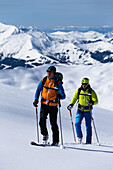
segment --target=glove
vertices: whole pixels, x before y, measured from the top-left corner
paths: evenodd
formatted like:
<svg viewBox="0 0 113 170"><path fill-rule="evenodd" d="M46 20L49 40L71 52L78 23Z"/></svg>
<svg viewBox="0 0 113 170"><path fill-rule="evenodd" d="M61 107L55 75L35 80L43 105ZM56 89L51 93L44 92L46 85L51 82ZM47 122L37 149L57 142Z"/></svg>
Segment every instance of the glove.
<svg viewBox="0 0 113 170"><path fill-rule="evenodd" d="M35 101L33 103L34 106L37 107L38 107L38 100L36 98Z"/></svg>
<svg viewBox="0 0 113 170"><path fill-rule="evenodd" d="M70 112L73 107L73 104L69 104L67 107L67 108Z"/></svg>
<svg viewBox="0 0 113 170"><path fill-rule="evenodd" d="M93 105L94 103L95 102L91 100L87 100L87 104L89 105Z"/></svg>
<svg viewBox="0 0 113 170"><path fill-rule="evenodd" d="M56 96L57 99L61 99L62 97L60 93L58 92Z"/></svg>

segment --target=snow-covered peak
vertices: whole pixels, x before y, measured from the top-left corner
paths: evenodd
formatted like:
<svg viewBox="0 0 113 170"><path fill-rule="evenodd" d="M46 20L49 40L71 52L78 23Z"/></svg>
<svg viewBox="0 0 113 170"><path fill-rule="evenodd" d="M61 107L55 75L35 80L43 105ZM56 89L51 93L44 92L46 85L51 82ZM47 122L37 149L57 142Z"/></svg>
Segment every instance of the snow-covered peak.
<svg viewBox="0 0 113 170"><path fill-rule="evenodd" d="M7 25L0 23L0 69L13 68L20 66L25 67L36 67L36 66L48 63L54 63L77 64L95 64L99 62L103 63L112 62L113 62L113 32L103 33L97 32L93 30L92 30L85 32L72 31L68 32L59 31L52 33L47 33L43 32L36 28L31 27L17 26Z"/></svg>
<svg viewBox="0 0 113 170"><path fill-rule="evenodd" d="M18 28L12 25L7 25L0 23L0 36L1 34L0 39L2 38L6 38L14 34L16 34L20 32Z"/></svg>

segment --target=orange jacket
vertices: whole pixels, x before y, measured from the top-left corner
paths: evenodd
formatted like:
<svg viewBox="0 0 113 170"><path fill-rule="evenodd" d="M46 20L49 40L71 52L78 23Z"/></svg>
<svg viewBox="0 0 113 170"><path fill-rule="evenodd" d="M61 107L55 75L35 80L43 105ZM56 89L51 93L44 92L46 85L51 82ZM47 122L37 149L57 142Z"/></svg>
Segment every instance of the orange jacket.
<svg viewBox="0 0 113 170"><path fill-rule="evenodd" d="M65 95L64 89L62 85L62 83L59 79L59 77L55 74L54 78L50 79L49 78L48 76L44 77L40 82L37 88L35 95L35 101L36 99L38 100L41 92L41 103L44 104L51 106L57 106L58 104L57 93L60 93L61 97L61 99L65 99L66 96ZM56 89L54 88L57 87Z"/></svg>
<svg viewBox="0 0 113 170"><path fill-rule="evenodd" d="M50 79L47 77L46 81L43 87L42 94L42 98L41 103L48 105L49 103L50 106L54 106L58 105L58 100L57 102L56 97L58 90L56 90L54 89L55 85L55 81L52 79ZM59 80L58 84L60 82Z"/></svg>

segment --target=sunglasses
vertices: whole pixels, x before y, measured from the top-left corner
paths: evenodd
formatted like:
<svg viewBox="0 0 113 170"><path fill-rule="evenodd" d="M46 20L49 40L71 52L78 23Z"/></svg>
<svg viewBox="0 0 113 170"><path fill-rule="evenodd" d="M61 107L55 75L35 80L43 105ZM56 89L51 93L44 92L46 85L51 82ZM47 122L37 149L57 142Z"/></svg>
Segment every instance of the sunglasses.
<svg viewBox="0 0 113 170"><path fill-rule="evenodd" d="M51 72L53 71L47 70L47 72Z"/></svg>
<svg viewBox="0 0 113 170"><path fill-rule="evenodd" d="M86 83L82 83L82 85L89 85Z"/></svg>

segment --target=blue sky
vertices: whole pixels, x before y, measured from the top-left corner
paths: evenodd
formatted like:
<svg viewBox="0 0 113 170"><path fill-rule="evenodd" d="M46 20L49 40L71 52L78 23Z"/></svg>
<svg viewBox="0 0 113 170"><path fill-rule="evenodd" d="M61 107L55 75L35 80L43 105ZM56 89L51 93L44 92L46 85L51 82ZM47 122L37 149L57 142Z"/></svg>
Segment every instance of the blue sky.
<svg viewBox="0 0 113 170"><path fill-rule="evenodd" d="M113 0L0 0L0 22L7 24L18 25L31 26L35 26L40 29L52 28L56 26L67 26L71 25L76 26L94 26L98 27L106 25L111 26L113 26Z"/></svg>

